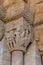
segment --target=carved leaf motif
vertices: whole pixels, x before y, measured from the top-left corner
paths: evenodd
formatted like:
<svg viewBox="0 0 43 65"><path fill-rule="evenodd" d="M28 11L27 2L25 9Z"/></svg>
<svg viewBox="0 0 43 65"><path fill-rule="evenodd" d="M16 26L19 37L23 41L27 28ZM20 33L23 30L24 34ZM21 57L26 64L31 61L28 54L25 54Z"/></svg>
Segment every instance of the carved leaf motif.
<svg viewBox="0 0 43 65"><path fill-rule="evenodd" d="M13 25L17 27L12 29L12 27L9 32L7 30L6 34L6 38L8 42L8 46L10 43L10 48L12 49L13 47L13 50L24 50L25 49L26 51L27 46L28 46L32 39L31 35L32 33L31 32L32 28L31 24L26 21L23 21L21 24L20 22L15 24L16 25Z"/></svg>

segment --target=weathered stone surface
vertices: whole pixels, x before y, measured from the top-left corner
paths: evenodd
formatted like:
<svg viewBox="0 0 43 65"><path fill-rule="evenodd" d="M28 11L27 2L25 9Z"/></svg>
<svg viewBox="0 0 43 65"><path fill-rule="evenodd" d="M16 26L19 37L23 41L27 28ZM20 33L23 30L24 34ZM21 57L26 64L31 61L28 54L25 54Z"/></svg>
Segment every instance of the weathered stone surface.
<svg viewBox="0 0 43 65"><path fill-rule="evenodd" d="M41 25L40 25L36 27L35 28L35 40L37 41L38 47L40 51L43 51L43 24Z"/></svg>
<svg viewBox="0 0 43 65"><path fill-rule="evenodd" d="M0 65L10 65L10 54L6 44L4 36L5 32L5 27L4 23L0 20Z"/></svg>
<svg viewBox="0 0 43 65"><path fill-rule="evenodd" d="M26 51L26 49L30 42L32 42L33 38L31 37L33 37L33 33L31 32L33 29L32 25L27 21L25 21L25 20L22 16L20 19L12 21L6 24L6 36L7 42L9 46L10 51L19 50Z"/></svg>
<svg viewBox="0 0 43 65"><path fill-rule="evenodd" d="M7 45L4 38L0 41L0 65L10 65L10 60L11 58Z"/></svg>
<svg viewBox="0 0 43 65"><path fill-rule="evenodd" d="M6 12L5 8L1 5L0 6L0 19L3 20L4 20L5 16L6 16Z"/></svg>
<svg viewBox="0 0 43 65"><path fill-rule="evenodd" d="M34 29L35 35L35 39L39 38L39 41L41 39L42 41L41 37L43 37L43 24L41 25L40 25L34 28L36 29Z"/></svg>
<svg viewBox="0 0 43 65"><path fill-rule="evenodd" d="M23 52L21 51L14 51L12 54L12 65L23 65Z"/></svg>
<svg viewBox="0 0 43 65"><path fill-rule="evenodd" d="M41 23L43 22L43 13L42 12L35 15L35 19L34 24ZM37 21L38 21L38 22L37 23Z"/></svg>
<svg viewBox="0 0 43 65"><path fill-rule="evenodd" d="M0 0L0 4L3 5L1 4L5 1L4 0Z"/></svg>
<svg viewBox="0 0 43 65"><path fill-rule="evenodd" d="M28 65L41 65L41 60L38 49L36 42L34 41L30 46L28 49L28 50L24 57L25 59L24 58L25 62L24 60L25 63L23 64Z"/></svg>
<svg viewBox="0 0 43 65"><path fill-rule="evenodd" d="M3 5L3 6L7 8L12 6L14 4L23 2L23 0L4 0Z"/></svg>
<svg viewBox="0 0 43 65"><path fill-rule="evenodd" d="M21 0L17 1L19 0L14 1L16 0L5 0L3 6L6 10L6 14L5 21L10 20L17 18L18 18L18 15L20 15L24 9L24 2Z"/></svg>
<svg viewBox="0 0 43 65"><path fill-rule="evenodd" d="M38 3L39 2L43 0L31 0L31 5L34 4Z"/></svg>
<svg viewBox="0 0 43 65"><path fill-rule="evenodd" d="M13 50L14 51L13 45L15 47L15 50L25 51L27 49L28 42L33 41L33 35L32 34L33 34L33 27L32 26L29 26L31 23L33 24L33 21L34 21L34 24L36 24L34 26L36 26L35 30L34 30L34 33L35 33L35 40L37 41L37 45L38 45L39 50L43 51L43 0L25 0L23 1L23 0L0 0L0 19L5 21L4 22L6 22L6 32L8 33L6 35L7 36L7 39L9 46L11 46L11 48L9 47L11 51ZM40 64L41 65L40 63L42 63L40 62L40 57L39 54L38 54L39 52L37 50L34 44L33 44L29 47L28 52L26 53L26 55L25 55L25 65L39 65ZM2 44L3 48L1 49L0 50L3 50L3 52L2 51L0 51L0 54L1 54L0 57L1 60L0 60L0 65L9 65L10 64L10 59L9 58L10 58L10 54L9 53L8 50L6 50L7 46L3 44ZM21 65L23 61L20 61L19 59L21 59L21 57L23 58L22 52L21 54L19 53L17 53L21 55L16 58L17 60L19 60L18 62L20 61L21 62L21 64L20 63L17 63L17 65L19 65L20 64ZM16 53L14 52L14 54L12 53L14 57L16 57ZM27 26L27 22L29 22L29 25ZM2 41L2 37L3 35L0 36ZM16 36L16 39L17 41L15 41L15 36ZM16 60L13 58L13 60L12 60L13 63L13 60ZM24 30L26 28L26 31ZM0 33L3 34L3 32ZM30 32L32 32L31 35ZM26 39L25 41L24 38ZM17 31L15 32L15 30ZM29 39L27 40L27 38ZM19 48L17 48L19 46ZM6 62L8 63L6 64ZM14 65L16 65L16 63ZM22 48L25 47L25 48ZM33 15L35 15L33 16ZM17 19L15 20L15 19ZM23 22L23 21L25 21ZM27 29L27 28L29 28ZM30 30L31 29L31 31ZM16 35L15 34L16 33ZM27 43L25 44L25 43ZM0 47L1 48L1 46ZM20 57L20 56L22 56ZM18 59L18 58L20 58ZM35 20L35 21L34 20ZM39 26L40 25L40 26ZM31 29L32 28L32 29ZM29 33L28 33L29 32ZM29 34L30 34L30 35ZM25 37L24 37L25 36ZM13 43L12 43L13 42ZM9 43L10 43L10 44ZM15 44L16 43L16 44ZM20 46L21 45L21 46ZM4 49L4 50L3 50ZM14 55L15 54L15 55ZM39 62L39 63L38 62ZM13 64L12 65L13 65Z"/></svg>
<svg viewBox="0 0 43 65"><path fill-rule="evenodd" d="M35 8L36 12L35 10L35 19L34 24L40 23L43 22L43 3L39 4L37 4Z"/></svg>
<svg viewBox="0 0 43 65"><path fill-rule="evenodd" d="M5 29L4 24L0 19L0 39L1 41L4 35L5 31Z"/></svg>

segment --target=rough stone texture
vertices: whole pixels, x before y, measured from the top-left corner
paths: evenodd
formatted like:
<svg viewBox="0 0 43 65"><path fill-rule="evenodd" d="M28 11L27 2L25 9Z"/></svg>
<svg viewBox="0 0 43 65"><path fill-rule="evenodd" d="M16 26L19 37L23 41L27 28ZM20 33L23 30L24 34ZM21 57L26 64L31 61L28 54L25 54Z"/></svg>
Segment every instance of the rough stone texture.
<svg viewBox="0 0 43 65"><path fill-rule="evenodd" d="M35 28L35 40L37 41L39 49L42 51L43 51L43 24L41 25L40 25L36 27Z"/></svg>
<svg viewBox="0 0 43 65"><path fill-rule="evenodd" d="M0 65L10 65L10 54L6 44L4 36L5 32L5 29L4 24L0 19Z"/></svg>
<svg viewBox="0 0 43 65"><path fill-rule="evenodd" d="M33 22L34 22L34 33L35 33L35 37L34 36L35 40L36 40L39 50L42 51L42 54L43 54L43 0L24 0L24 1L23 0L0 0L0 19L7 23L8 25L7 27L8 29L7 29L7 33L9 33L9 29L11 31L11 33L13 32L11 30L12 30L12 28L14 28L14 23L13 26L8 24L9 21L11 24L15 21L15 19L17 20L22 17L25 19L25 21L28 21L30 23L32 22L33 25ZM28 63L28 65L30 64L30 65L32 65L31 63L33 63L33 65L37 65L37 64L40 64L40 60L38 58L40 57L38 56L39 54L37 54L36 50L34 49L34 50L32 50L34 46L32 43L33 46L32 47L30 46L29 51L27 51L27 54L25 56L26 56L26 63L25 63L27 65L27 63ZM5 62L5 64L4 65L7 63L4 61L3 62ZM20 20L20 21L23 21L23 20ZM20 24L23 24L20 22ZM6 50L6 53L7 53L7 50ZM0 57L2 59L2 56ZM33 31L32 29L31 32ZM11 23L11 21L13 22ZM10 26L12 27L10 28ZM30 52L30 54L28 54ZM34 52L36 52L35 54ZM32 53L34 54L32 55ZM36 61L38 59L38 61ZM19 25L19 22L18 25ZM19 26L18 27L19 28ZM14 29L13 30L14 31ZM4 48L6 47L6 46ZM35 51L33 52L33 51ZM0 53L2 53L0 52ZM1 60L0 61L1 62ZM34 16L33 15L34 15ZM13 20L13 21L12 20ZM25 26L26 26L26 25ZM9 35L9 34L8 34ZM3 35L2 35L3 36ZM15 38L14 38L15 39ZM12 39L11 39L12 40ZM12 41L11 41L12 42ZM3 45L4 46L4 45ZM23 49L24 49L24 48ZM32 48L32 49L31 49ZM4 50L3 50L4 51ZM4 53L4 52L3 52ZM31 52L32 52L32 53ZM7 54L6 54L7 55ZM9 54L8 54L9 55ZM29 57L29 58L28 58ZM4 60L4 59L3 59ZM6 59L5 59L6 60ZM29 62L29 63L28 62ZM38 63L39 62L39 63ZM37 64L36 64L37 63ZM8 64L7 65L8 65Z"/></svg>
<svg viewBox="0 0 43 65"><path fill-rule="evenodd" d="M0 19L3 20L4 20L4 19L6 15L6 9L2 6L0 4Z"/></svg>
<svg viewBox="0 0 43 65"><path fill-rule="evenodd" d="M34 41L30 46L28 49L28 50L24 57L25 59L24 60L24 64L27 65L41 65L41 59L39 53L39 51L37 47L36 41L34 39Z"/></svg>
<svg viewBox="0 0 43 65"><path fill-rule="evenodd" d="M5 32L4 24L0 19L0 39L1 41L3 37Z"/></svg>
<svg viewBox="0 0 43 65"><path fill-rule="evenodd" d="M43 3L43 0L31 0L30 3L30 8L35 14L36 10L35 9L37 5L39 5ZM39 9L39 8L38 7L38 9Z"/></svg>
<svg viewBox="0 0 43 65"><path fill-rule="evenodd" d="M12 19L18 18L18 16L20 17L20 15L24 9L24 2L23 1L21 1L14 4L11 6L8 7L6 11L6 17L5 17L5 21L7 21L7 20L12 20ZM10 2L8 1L8 3L10 5ZM17 16L17 15L19 15ZM5 0L6 1L6 0ZM15 1L14 2L15 2ZM21 2L21 3L20 3ZM7 6L7 5L6 6Z"/></svg>
<svg viewBox="0 0 43 65"><path fill-rule="evenodd" d="M36 11L34 24L43 22L43 3L39 4L37 4L35 8Z"/></svg>
<svg viewBox="0 0 43 65"><path fill-rule="evenodd" d="M33 32L30 31L33 31L33 28L31 24L22 17L17 20L11 21L11 22L6 24L6 32L5 33L7 34L5 34L7 41L7 43L9 47L10 51L19 50L26 51L26 49L29 44L29 43L33 41L33 37L32 39L33 35Z"/></svg>

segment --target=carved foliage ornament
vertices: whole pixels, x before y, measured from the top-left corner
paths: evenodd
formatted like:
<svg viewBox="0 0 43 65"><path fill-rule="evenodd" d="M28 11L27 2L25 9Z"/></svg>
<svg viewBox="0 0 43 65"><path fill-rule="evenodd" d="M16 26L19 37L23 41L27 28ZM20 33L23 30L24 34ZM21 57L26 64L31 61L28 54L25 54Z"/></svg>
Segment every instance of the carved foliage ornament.
<svg viewBox="0 0 43 65"><path fill-rule="evenodd" d="M20 21L16 20L19 22L11 22L7 24L6 25L6 35L5 33L6 37L7 43L9 47L10 51L19 50L26 51L26 49L28 45L32 39L31 35L32 37L32 35L31 31L32 27L27 21L23 20L22 22L19 20Z"/></svg>

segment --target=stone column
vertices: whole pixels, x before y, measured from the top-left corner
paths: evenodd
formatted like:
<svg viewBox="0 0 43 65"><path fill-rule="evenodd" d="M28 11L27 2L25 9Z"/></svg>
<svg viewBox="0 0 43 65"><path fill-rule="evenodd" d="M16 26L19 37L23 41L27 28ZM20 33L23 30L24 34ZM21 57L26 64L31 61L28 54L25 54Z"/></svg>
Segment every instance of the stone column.
<svg viewBox="0 0 43 65"><path fill-rule="evenodd" d="M25 64L26 65L42 65L41 62L41 58L39 52L36 41L34 40L32 44L30 46L26 54L25 55L25 62L24 60Z"/></svg>
<svg viewBox="0 0 43 65"><path fill-rule="evenodd" d="M16 51L12 52L12 65L23 65L23 52L21 51Z"/></svg>
<svg viewBox="0 0 43 65"><path fill-rule="evenodd" d="M5 26L3 22L3 21L0 20L0 65L10 65L10 55L9 50L5 41Z"/></svg>
<svg viewBox="0 0 43 65"><path fill-rule="evenodd" d="M23 53L25 53L28 47L28 46L32 40L32 33L31 32L32 28L31 24L22 17L17 20L12 21L6 24L6 34L5 32L6 39L8 46L9 49L12 54L12 65L23 65Z"/></svg>

